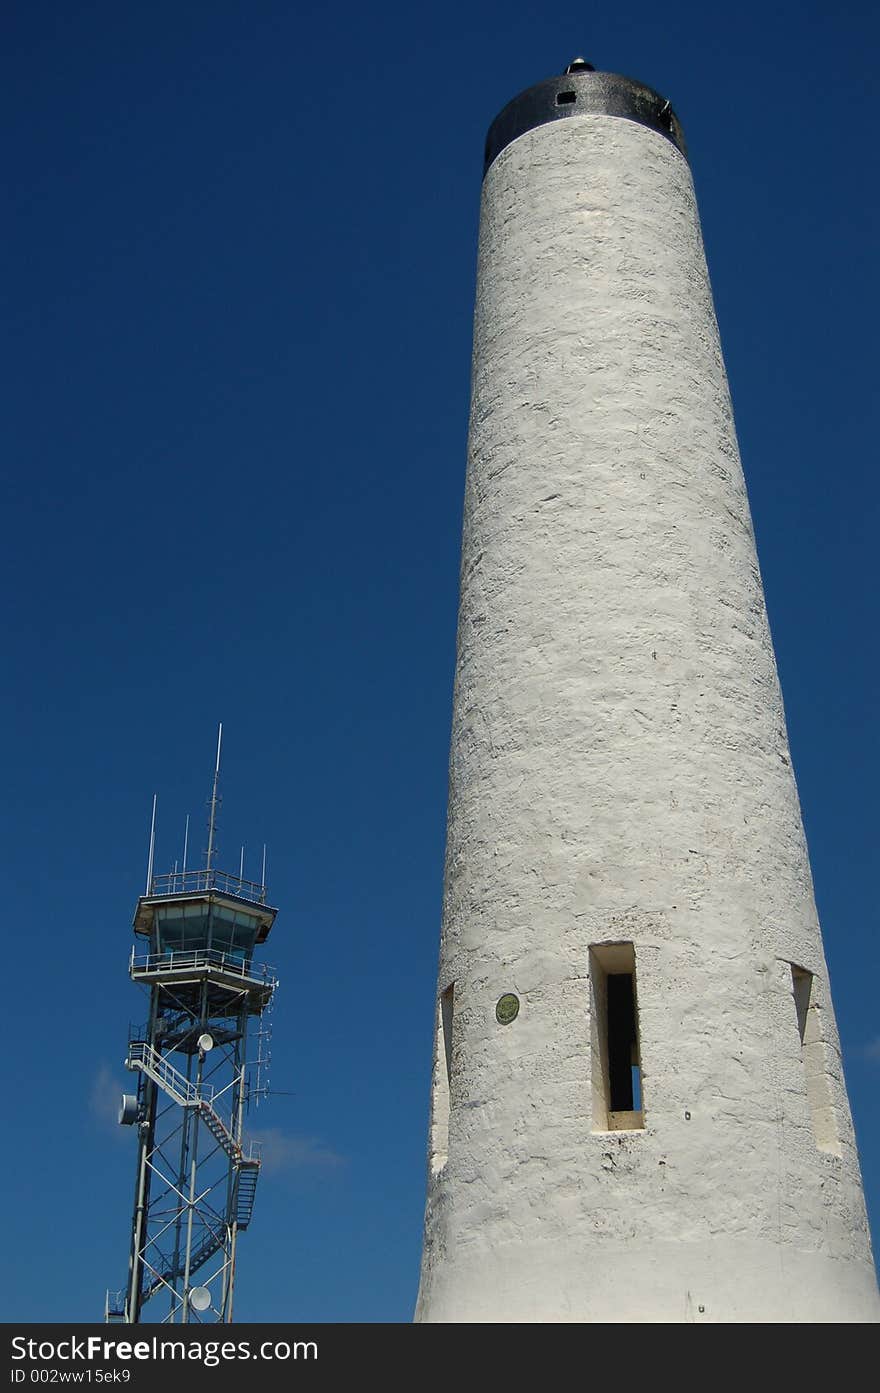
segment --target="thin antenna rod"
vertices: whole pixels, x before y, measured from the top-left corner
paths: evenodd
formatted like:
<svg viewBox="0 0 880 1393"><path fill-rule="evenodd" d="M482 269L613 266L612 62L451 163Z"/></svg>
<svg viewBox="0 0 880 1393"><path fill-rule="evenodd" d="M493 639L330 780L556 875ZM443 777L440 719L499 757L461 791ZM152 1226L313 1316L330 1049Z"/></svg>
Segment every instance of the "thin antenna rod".
<svg viewBox="0 0 880 1393"><path fill-rule="evenodd" d="M189 823L190 819L189 814L186 814L182 864L182 872L185 876L186 868L188 845Z"/></svg>
<svg viewBox="0 0 880 1393"><path fill-rule="evenodd" d="M262 867L262 872L261 887L265 895L266 883L266 857L267 853L266 844L263 844Z"/></svg>
<svg viewBox="0 0 880 1393"><path fill-rule="evenodd" d="M240 870L239 879L243 881L244 854L245 849L243 844L241 848L240 863Z"/></svg>
<svg viewBox="0 0 880 1393"><path fill-rule="evenodd" d="M209 833L206 861L206 871L210 872L214 850L216 819L222 736L222 722L218 728L217 750L210 808Z"/></svg>
<svg viewBox="0 0 880 1393"><path fill-rule="evenodd" d="M151 890L153 874L155 843L155 834L157 799L157 794L154 793L152 805L152 810L146 886L145 893L149 895Z"/></svg>

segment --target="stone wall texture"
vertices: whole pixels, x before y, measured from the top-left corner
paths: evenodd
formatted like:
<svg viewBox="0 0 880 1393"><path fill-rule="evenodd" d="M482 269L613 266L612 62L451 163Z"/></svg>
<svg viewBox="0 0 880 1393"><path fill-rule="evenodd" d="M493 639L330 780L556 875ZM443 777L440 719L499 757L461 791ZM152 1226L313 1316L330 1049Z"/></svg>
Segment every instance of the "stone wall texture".
<svg viewBox="0 0 880 1393"><path fill-rule="evenodd" d="M417 1321L872 1321L880 1316L861 1182L776 668L689 166L667 139L629 120L592 115L551 122L515 139L490 166L483 189L438 995L454 983L450 1071L438 1034L424 1252ZM634 944L645 1127L631 1132L593 1130L590 946L617 942ZM815 975L811 1068L825 1070L827 1147L819 1149L792 987L792 963ZM494 1007L504 992L520 997L517 1019L500 1025Z"/></svg>

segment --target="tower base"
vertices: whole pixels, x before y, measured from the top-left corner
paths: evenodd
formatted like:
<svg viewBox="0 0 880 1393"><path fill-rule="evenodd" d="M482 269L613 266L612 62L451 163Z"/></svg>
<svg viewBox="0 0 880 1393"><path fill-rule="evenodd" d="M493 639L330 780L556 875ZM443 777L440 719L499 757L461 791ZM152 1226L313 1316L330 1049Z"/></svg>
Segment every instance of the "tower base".
<svg viewBox="0 0 880 1393"><path fill-rule="evenodd" d="M880 1322L880 1302L873 1268L850 1258L836 1259L767 1242L745 1240L683 1244L633 1241L626 1248L594 1246L588 1259L554 1244L538 1247L512 1244L451 1259L448 1253L435 1270L426 1270L415 1316L416 1322L496 1323L871 1323Z"/></svg>

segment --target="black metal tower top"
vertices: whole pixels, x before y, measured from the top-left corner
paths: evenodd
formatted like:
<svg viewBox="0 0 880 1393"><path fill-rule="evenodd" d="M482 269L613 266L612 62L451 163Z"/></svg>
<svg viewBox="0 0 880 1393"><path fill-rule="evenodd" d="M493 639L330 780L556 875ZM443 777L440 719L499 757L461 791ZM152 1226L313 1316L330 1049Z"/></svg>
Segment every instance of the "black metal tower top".
<svg viewBox="0 0 880 1393"><path fill-rule="evenodd" d="M545 80L525 90L506 105L491 124L486 139L484 173L503 150L521 135L542 124L572 116L602 114L634 121L656 131L667 139L687 158L687 151L682 128L669 102L654 90L632 79L611 73L598 72L584 58L575 58L562 75Z"/></svg>

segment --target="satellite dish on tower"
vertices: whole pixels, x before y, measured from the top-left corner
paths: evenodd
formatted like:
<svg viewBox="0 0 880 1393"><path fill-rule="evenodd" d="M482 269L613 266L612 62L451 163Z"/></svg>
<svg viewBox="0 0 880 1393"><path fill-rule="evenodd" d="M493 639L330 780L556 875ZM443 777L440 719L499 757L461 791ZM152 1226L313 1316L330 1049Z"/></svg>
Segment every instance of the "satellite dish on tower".
<svg viewBox="0 0 880 1393"><path fill-rule="evenodd" d="M198 1037L197 1044L200 1051L206 1053L214 1047L215 1043L213 1036L209 1033L205 1032Z"/></svg>
<svg viewBox="0 0 880 1393"><path fill-rule="evenodd" d="M139 1120L139 1109L138 1100L135 1095L122 1094L118 1116L118 1123L121 1125L132 1125Z"/></svg>
<svg viewBox="0 0 880 1393"><path fill-rule="evenodd" d="M203 1286L197 1286L190 1289L188 1300L191 1306L195 1311L202 1312L208 1310L211 1305L211 1295L209 1289Z"/></svg>

